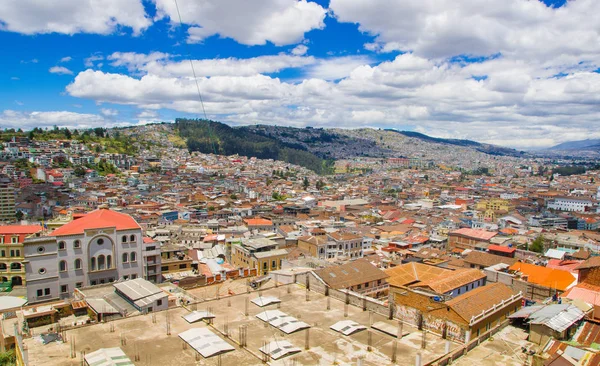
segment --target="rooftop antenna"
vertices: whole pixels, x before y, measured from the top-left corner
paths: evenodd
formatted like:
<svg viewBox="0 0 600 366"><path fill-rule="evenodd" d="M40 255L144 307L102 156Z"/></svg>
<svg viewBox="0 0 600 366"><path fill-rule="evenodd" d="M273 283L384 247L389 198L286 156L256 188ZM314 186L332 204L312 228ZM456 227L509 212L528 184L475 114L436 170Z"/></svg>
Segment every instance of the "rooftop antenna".
<svg viewBox="0 0 600 366"><path fill-rule="evenodd" d="M197 92L201 106L205 121L207 125L209 137L214 154L217 155L216 149L212 135L210 123L208 119L203 101L202 95L200 90L197 77L191 56L188 44L185 41L185 46L188 56L188 60L190 64ZM177 12L180 25L183 30L183 24L177 0L174 0Z"/></svg>

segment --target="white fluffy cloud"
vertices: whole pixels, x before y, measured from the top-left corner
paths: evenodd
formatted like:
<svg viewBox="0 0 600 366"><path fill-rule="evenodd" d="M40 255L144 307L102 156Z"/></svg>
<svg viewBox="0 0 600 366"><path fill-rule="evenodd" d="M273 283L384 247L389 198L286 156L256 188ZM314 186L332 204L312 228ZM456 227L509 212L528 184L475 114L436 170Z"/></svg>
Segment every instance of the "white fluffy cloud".
<svg viewBox="0 0 600 366"><path fill-rule="evenodd" d="M196 43L214 35L233 39L240 43L248 45L260 45L270 42L276 45L285 45L299 43L303 38L305 33L311 30L323 28L326 10L318 4L304 0L264 0L258 1L236 0L178 0L182 22L190 25L188 42ZM171 0L154 0L157 8L157 18L168 17L173 24L179 24L179 19L175 3Z"/></svg>
<svg viewBox="0 0 600 366"><path fill-rule="evenodd" d="M114 117L118 115L119 113L117 110L108 108L101 108L100 111L103 116L108 117Z"/></svg>
<svg viewBox="0 0 600 366"><path fill-rule="evenodd" d="M600 2L593 0L568 1L565 6L558 8L548 7L540 1L512 0L497 1L493 0L408 0L398 1L376 0L331 0L330 7L337 19L342 22L358 23L360 30L376 36L376 42L365 45L369 49L387 51L395 50L408 51L430 58L445 58L463 54L481 56L487 56L500 53L506 56L529 60L545 60L564 55L572 61L576 58L587 59L592 56L596 61L600 50L600 28L594 14L600 13Z"/></svg>
<svg viewBox="0 0 600 366"><path fill-rule="evenodd" d="M207 111L211 117L238 124L264 123L301 126L306 125L333 127L379 126L384 127L411 126L424 132L443 137L466 138L517 147L548 145L566 140L600 136L598 127L600 114L595 106L600 102L600 74L587 71L576 71L565 77L551 77L548 70L541 70L521 62L501 58L467 65L433 60L408 53L377 65L369 65L369 59L360 60L347 69L339 82L328 81L330 71L296 83L252 72L229 75L220 71L214 76L199 77L198 81ZM140 77L90 70L78 74L66 90L70 95L105 102L134 105L147 110L166 108L189 113L199 113L201 109L193 79L184 72L146 72ZM326 61L313 59L308 69ZM478 80L474 75L486 75Z"/></svg>
<svg viewBox="0 0 600 366"><path fill-rule="evenodd" d="M49 72L54 74L71 75L74 73L69 69L65 67L61 66L54 66L49 69Z"/></svg>
<svg viewBox="0 0 600 366"><path fill-rule="evenodd" d="M25 112L10 110L5 110L0 113L0 125L6 128L10 128L28 130L38 127L43 128L51 128L55 125L59 127L78 128L84 129L98 127L125 125L121 123L109 121L98 115L77 113L66 111L41 111Z"/></svg>
<svg viewBox="0 0 600 366"><path fill-rule="evenodd" d="M245 59L232 58L213 59L193 60L196 76L250 76L265 73L275 73L288 68L297 68L317 63L314 57L305 57L282 54L277 55L268 55ZM147 54L142 54L130 52L118 52L111 55L107 58L112 61L111 66L125 67L130 71L137 71L161 77L187 77L191 75L192 71L188 60L173 61L171 55L158 52Z"/></svg>
<svg viewBox="0 0 600 366"><path fill-rule="evenodd" d="M297 45L291 52L292 54L297 56L301 56L306 54L308 50L308 46L307 46L303 44L299 44L301 45Z"/></svg>
<svg viewBox="0 0 600 366"><path fill-rule="evenodd" d="M51 1L43 0L1 0L0 5L0 30L6 30L26 34L60 33L67 34L86 33L109 34L121 27L130 28L134 34L138 34L151 25L151 20L147 17L141 0L55 0Z"/></svg>

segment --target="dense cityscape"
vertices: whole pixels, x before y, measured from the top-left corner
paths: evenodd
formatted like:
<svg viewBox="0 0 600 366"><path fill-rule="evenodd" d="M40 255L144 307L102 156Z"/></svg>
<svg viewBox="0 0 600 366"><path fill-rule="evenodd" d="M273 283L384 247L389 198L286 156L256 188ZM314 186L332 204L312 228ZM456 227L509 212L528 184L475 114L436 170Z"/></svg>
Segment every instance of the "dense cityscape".
<svg viewBox="0 0 600 366"><path fill-rule="evenodd" d="M58 128L28 132L5 130L2 153L1 230L2 327L4 346L31 364L64 365L100 358L122 357L145 364L185 364L217 357L228 364L274 362L285 357L301 364L326 363L470 364L489 355L502 364L548 362L572 347L594 364L596 324L600 241L600 170L588 161L530 155L523 157L493 155L443 142L415 141L388 131L369 130L379 142L374 148L389 147L385 157L346 157L335 161L333 174L319 175L308 169L278 160L190 152L174 125L163 123L127 128L74 131ZM192 339L205 336L215 337L206 350ZM120 139L129 139L131 155L118 151ZM154 326L155 330L142 335L130 330ZM393 158L395 143L406 155Z"/></svg>
<svg viewBox="0 0 600 366"><path fill-rule="evenodd" d="M0 366L243 366L248 365L449 366L600 366L600 33L597 0L0 0L0 351Z"/></svg>

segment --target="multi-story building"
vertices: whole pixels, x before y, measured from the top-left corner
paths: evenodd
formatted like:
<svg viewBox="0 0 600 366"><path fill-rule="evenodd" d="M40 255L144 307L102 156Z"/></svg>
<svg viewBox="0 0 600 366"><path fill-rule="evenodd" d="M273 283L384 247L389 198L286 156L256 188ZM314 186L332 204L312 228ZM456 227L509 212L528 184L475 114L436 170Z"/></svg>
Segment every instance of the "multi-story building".
<svg viewBox="0 0 600 366"><path fill-rule="evenodd" d="M514 206L508 201L503 199L491 198L493 199L483 200L477 203L476 208L481 214L483 218L494 221L500 215L505 214L513 210Z"/></svg>
<svg viewBox="0 0 600 366"><path fill-rule="evenodd" d="M23 241L29 236L40 233L43 229L41 225L10 225L6 226L0 226L0 274L2 283L10 282L12 286L25 285L25 267L23 266L24 256L24 252Z"/></svg>
<svg viewBox="0 0 600 366"><path fill-rule="evenodd" d="M592 200L587 198L569 197L557 197L552 200L547 201L546 208L560 211L579 212L583 212L588 211L592 208L594 204Z"/></svg>
<svg viewBox="0 0 600 366"><path fill-rule="evenodd" d="M142 252L144 267L144 278L151 282L158 283L162 282L161 265L161 257L160 244L152 239L148 237L143 237L143 252Z"/></svg>
<svg viewBox="0 0 600 366"><path fill-rule="evenodd" d="M0 222L7 222L14 221L16 212L15 209L15 190L14 185L11 179L7 176L3 174L0 174Z"/></svg>
<svg viewBox="0 0 600 366"><path fill-rule="evenodd" d="M68 297L75 288L113 282L119 279L134 279L144 276L142 229L131 216L102 208L85 215L55 230L48 236L24 239L24 249L28 299L30 303L51 299Z"/></svg>
<svg viewBox="0 0 600 366"><path fill-rule="evenodd" d="M351 259L361 258L363 255L362 237L351 233L334 232L327 235L330 239L328 245L328 258L332 258L341 256L345 256Z"/></svg>
<svg viewBox="0 0 600 366"><path fill-rule="evenodd" d="M326 235L311 235L305 236L298 237L298 248L305 250L313 257L317 258L324 259L328 258L327 253L328 239Z"/></svg>
<svg viewBox="0 0 600 366"><path fill-rule="evenodd" d="M236 268L257 268L259 275L265 275L269 272L281 269L284 260L288 253L286 249L278 249L277 243L265 238L252 238L242 240L240 244L236 244L232 246L232 251L231 255L232 263Z"/></svg>
<svg viewBox="0 0 600 366"><path fill-rule="evenodd" d="M164 245L160 248L161 274L170 274L182 272L191 271L193 260L187 253L188 249L182 245L168 244L170 245Z"/></svg>
<svg viewBox="0 0 600 366"><path fill-rule="evenodd" d="M491 232L483 230L479 230L466 228L462 228L457 230L451 231L448 235L448 243L449 249L463 249L480 250L485 251L492 238L497 235L497 232Z"/></svg>

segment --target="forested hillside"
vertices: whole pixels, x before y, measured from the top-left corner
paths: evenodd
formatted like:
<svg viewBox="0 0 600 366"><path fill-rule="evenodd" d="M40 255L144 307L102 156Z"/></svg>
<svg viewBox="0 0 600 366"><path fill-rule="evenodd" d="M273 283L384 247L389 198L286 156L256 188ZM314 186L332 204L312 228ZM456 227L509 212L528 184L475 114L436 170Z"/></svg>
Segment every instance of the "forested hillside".
<svg viewBox="0 0 600 366"><path fill-rule="evenodd" d="M176 119L175 123L179 136L187 140L187 146L190 151L198 151L204 153L212 153L226 155L239 155L264 159L275 159L302 166L312 170L319 174L330 174L333 169L333 161L321 159L312 153L301 148L303 146L287 144L273 138L259 135L243 129L237 129L218 122L213 121L186 119Z"/></svg>

